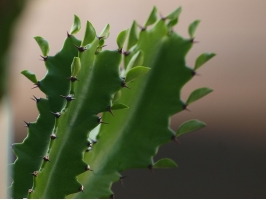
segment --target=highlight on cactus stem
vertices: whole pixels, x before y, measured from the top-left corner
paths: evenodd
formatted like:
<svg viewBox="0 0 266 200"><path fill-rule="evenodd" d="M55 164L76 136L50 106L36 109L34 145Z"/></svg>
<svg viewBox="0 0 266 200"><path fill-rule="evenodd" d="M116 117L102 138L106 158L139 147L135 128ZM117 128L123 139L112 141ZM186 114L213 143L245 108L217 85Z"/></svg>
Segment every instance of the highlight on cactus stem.
<svg viewBox="0 0 266 200"><path fill-rule="evenodd" d="M201 66L215 55L214 53L204 53L197 58L194 68L189 68L185 61L186 55L192 46L199 20L194 21L188 28L190 38L184 38L172 30L173 26L177 24L181 8L175 10L167 16L158 18L155 6L143 27L134 21L130 29L120 32L117 38L117 50L104 50L105 43L111 31L108 24L98 36L91 23L87 21L83 40L76 39L75 34L80 31L81 25L79 17L75 15L73 24L67 35L62 49L54 56L49 55L49 43L40 36L34 37L40 47L47 72L44 78L39 81L33 72L26 70L20 72L25 76L46 95L46 98L33 97L40 114L35 122L24 121L29 133L22 143L13 145L13 150L17 157L16 161L10 165L12 173L13 183L9 189L11 198L107 198L115 196L111 188L111 184L124 178L120 173L128 169L139 168L154 170L158 168L172 168L178 166L171 158L165 158L157 161L153 159L161 145L177 139L180 135L205 127L205 123L195 119L182 123L176 132L169 127L169 119L173 114L183 111L192 103L200 99L213 90L203 87L192 92L186 102L181 99L181 90L186 83L193 78L196 72Z"/></svg>

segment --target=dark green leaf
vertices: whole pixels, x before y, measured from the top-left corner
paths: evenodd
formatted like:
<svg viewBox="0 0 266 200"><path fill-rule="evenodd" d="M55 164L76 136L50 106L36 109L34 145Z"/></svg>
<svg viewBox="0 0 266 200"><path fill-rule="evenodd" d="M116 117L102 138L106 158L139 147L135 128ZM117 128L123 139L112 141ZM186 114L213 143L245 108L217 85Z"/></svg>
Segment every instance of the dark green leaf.
<svg viewBox="0 0 266 200"><path fill-rule="evenodd" d="M38 36L34 37L34 38L38 44L42 52L43 56L47 56L49 52L49 45L47 41L41 37L39 36Z"/></svg>
<svg viewBox="0 0 266 200"><path fill-rule="evenodd" d="M198 120L191 120L187 121L180 125L176 133L176 135L177 137L186 133L188 133L202 128L206 126L206 124Z"/></svg>
<svg viewBox="0 0 266 200"><path fill-rule="evenodd" d="M200 20L196 20L190 24L188 30L188 32L190 36L190 38L194 38L195 37L195 33L198 25L200 22Z"/></svg>
<svg viewBox="0 0 266 200"><path fill-rule="evenodd" d="M194 70L196 70L209 60L217 54L213 53L209 53L208 52L201 54L196 60Z"/></svg>
<svg viewBox="0 0 266 200"><path fill-rule="evenodd" d="M70 34L72 35L78 33L81 28L81 24L80 20L78 16L74 15L74 21L70 30Z"/></svg>
<svg viewBox="0 0 266 200"><path fill-rule="evenodd" d="M86 29L83 41L82 42L81 46L84 46L90 43L95 39L96 33L94 28L90 22L88 20L87 22Z"/></svg>
<svg viewBox="0 0 266 200"><path fill-rule="evenodd" d="M115 110L124 109L128 109L129 107L123 104L119 103L115 104L111 107L111 110Z"/></svg>
<svg viewBox="0 0 266 200"><path fill-rule="evenodd" d="M149 26L150 25L151 25L156 22L157 18L157 8L155 7L153 7L153 9L150 14L145 24L145 27Z"/></svg>
<svg viewBox="0 0 266 200"><path fill-rule="evenodd" d="M128 50L137 43L138 39L136 29L137 31L137 25L136 21L134 21L129 31L129 35L127 49Z"/></svg>
<svg viewBox="0 0 266 200"><path fill-rule="evenodd" d="M108 38L110 34L110 26L108 23L101 33L99 37L103 37L104 40Z"/></svg>
<svg viewBox="0 0 266 200"><path fill-rule="evenodd" d="M140 66L138 66L133 68L127 73L126 77L125 82L128 83L141 76L147 73L150 69L151 68Z"/></svg>
<svg viewBox="0 0 266 200"><path fill-rule="evenodd" d="M34 83L37 83L38 82L35 74L32 72L28 70L24 70L20 73L22 74L28 78L28 79Z"/></svg>
<svg viewBox="0 0 266 200"><path fill-rule="evenodd" d="M182 8L180 7L178 8L174 11L165 17L168 19L175 20L173 19L178 19L179 16L182 10Z"/></svg>
<svg viewBox="0 0 266 200"><path fill-rule="evenodd" d="M119 49L122 49L127 36L128 30L125 30L121 32L120 33L118 36L116 41Z"/></svg>
<svg viewBox="0 0 266 200"><path fill-rule="evenodd" d="M186 103L186 105L188 105L196 101L205 96L214 90L210 89L211 88L200 88L195 90L190 94L190 95Z"/></svg>
<svg viewBox="0 0 266 200"><path fill-rule="evenodd" d="M166 158L164 158L156 162L153 166L153 168L176 168L178 166L172 159Z"/></svg>

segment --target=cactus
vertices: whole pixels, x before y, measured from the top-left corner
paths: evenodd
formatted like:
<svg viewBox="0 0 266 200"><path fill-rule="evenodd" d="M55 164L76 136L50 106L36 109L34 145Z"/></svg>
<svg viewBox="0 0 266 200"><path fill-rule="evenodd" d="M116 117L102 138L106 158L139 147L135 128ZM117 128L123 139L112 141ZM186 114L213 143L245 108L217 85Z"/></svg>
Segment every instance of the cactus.
<svg viewBox="0 0 266 200"><path fill-rule="evenodd" d="M36 122L25 122L28 129L28 136L22 143L12 145L18 159L11 165L13 173L13 183L10 188L13 198L104 198L113 197L113 193L110 188L113 182L120 181L124 177L119 173L132 168L167 168L178 167L172 159L167 158L154 162L153 158L161 145L176 139L181 135L201 128L206 125L198 120L192 120L182 123L176 133L169 128L169 120L172 115L186 109L188 105L208 94L213 90L206 88L200 88L191 93L187 101L183 102L180 96L181 89L195 74L199 67L216 54L204 53L197 58L193 69L186 66L185 57L189 50L193 45L195 31L200 21L193 22L189 27L190 38L184 39L171 29L177 23L181 8L177 9L165 17L157 20L157 9L154 7L144 26L138 35L136 30L138 25L134 22L129 30L122 31L117 38L117 49L112 51L108 50L103 50L105 42L109 35L110 26L108 24L98 37L93 27L88 21L83 40L80 41L73 36L81 29L79 17L74 16L74 22L61 51L54 56L49 56L49 46L46 40L40 37L34 37L41 49L43 59L48 71L45 77L39 81L33 73L26 70L22 72L34 85L46 94L47 99L32 97L36 102L40 114ZM127 47L123 47L128 34ZM124 68L119 70L123 59Z"/></svg>

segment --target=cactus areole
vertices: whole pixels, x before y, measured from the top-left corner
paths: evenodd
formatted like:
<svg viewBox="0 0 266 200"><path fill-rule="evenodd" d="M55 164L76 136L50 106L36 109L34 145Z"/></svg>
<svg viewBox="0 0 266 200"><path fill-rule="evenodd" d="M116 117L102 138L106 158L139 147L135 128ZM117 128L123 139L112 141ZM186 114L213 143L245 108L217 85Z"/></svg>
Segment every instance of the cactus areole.
<svg viewBox="0 0 266 200"><path fill-rule="evenodd" d="M13 145L13 150L17 158L11 166L13 182L9 189L11 198L107 198L115 196L111 188L112 182L121 181L123 177L120 173L128 169L141 168L153 170L157 168L172 168L178 166L173 160L166 158L155 162L153 159L161 145L177 139L182 134L202 128L206 125L198 120L190 120L181 124L178 130L174 131L169 127L169 120L172 115L187 109L187 106L211 92L209 88L199 88L192 92L187 101L183 101L180 94L183 86L192 79L201 65L213 57L215 53L204 53L196 59L195 66L191 68L186 65L185 58L193 43L199 20L195 21L188 27L190 38L184 38L173 31L173 26L177 23L181 8L177 9L165 17L158 18L156 8L154 7L144 26L139 29L135 20L130 29L122 31L117 38L117 50L105 50L105 42L109 35L110 28L108 24L98 36L90 22L87 23L83 40L76 39L75 34L81 30L80 20L75 14L73 25L68 33L61 51L53 56L49 55L49 43L40 36L34 37L40 47L47 72L43 79L38 80L33 72L27 70L21 71L33 84L45 94L46 98L33 97L39 112L39 116L35 122L25 122L28 134L22 143ZM122 62L124 67L121 69Z"/></svg>

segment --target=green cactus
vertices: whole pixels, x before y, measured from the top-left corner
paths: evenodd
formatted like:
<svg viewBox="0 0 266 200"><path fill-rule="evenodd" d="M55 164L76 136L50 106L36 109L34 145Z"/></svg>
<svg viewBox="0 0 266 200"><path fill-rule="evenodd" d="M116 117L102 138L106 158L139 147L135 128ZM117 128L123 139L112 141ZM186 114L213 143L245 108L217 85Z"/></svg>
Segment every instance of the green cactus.
<svg viewBox="0 0 266 200"><path fill-rule="evenodd" d="M75 16L73 24L62 50L54 56L49 56L49 45L42 37L34 37L42 50L44 61L48 71L44 79L38 81L34 74L28 70L21 72L47 95L47 99L33 98L37 103L40 114L36 122L32 123L26 122L28 129L28 135L24 142L13 146L17 159L12 165L13 173L13 183L10 189L12 198L105 198L112 197L111 184L124 177L119 173L132 168L169 168L178 166L173 160L167 158L154 162L153 158L161 145L173 140L183 134L206 126L203 122L196 120L190 120L180 125L179 129L175 132L169 128L169 120L172 115L185 109L190 104L211 92L210 88L201 88L194 91L185 103L181 99L180 94L182 87L196 74L195 70L216 54L210 53L205 53L199 56L193 69L187 67L185 61L186 54L193 45L194 34L199 21L193 22L189 27L190 39L184 39L172 30L172 26L177 23L181 8L179 8L167 16L157 20L157 10L155 6L141 31L137 34L137 25L135 21L130 30L122 31L117 38L117 49L112 51L103 50L104 44L109 35L109 24L98 37L92 25L88 21L83 41L79 41L73 35L81 29L79 17ZM122 50L128 34L126 51ZM120 70L120 64L123 59L124 69ZM100 118L99 113L103 113Z"/></svg>

